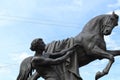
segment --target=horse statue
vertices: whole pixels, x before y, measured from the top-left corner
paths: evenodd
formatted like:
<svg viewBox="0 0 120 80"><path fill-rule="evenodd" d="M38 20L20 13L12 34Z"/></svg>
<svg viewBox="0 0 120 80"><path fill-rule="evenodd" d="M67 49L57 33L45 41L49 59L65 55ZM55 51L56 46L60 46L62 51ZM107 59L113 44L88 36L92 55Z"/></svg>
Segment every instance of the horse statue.
<svg viewBox="0 0 120 80"><path fill-rule="evenodd" d="M115 26L119 25L118 24L118 20L119 16L113 12L112 14L108 14L100 15L96 17L91 20L86 24L81 32L77 36L58 41L54 41L50 43L46 46L45 52L46 52L50 53L48 52L55 53L53 52L57 51L59 45L66 43L62 48L61 50L64 49L66 49L74 45L75 44L79 44L80 46L75 49L77 50L73 51L74 54L72 55L62 63L60 64L51 66L54 70L58 76L59 78L59 80L82 80L82 79L79 73L79 68L86 65L95 60L100 59L108 59L109 61L105 68L101 72L99 71L96 73L95 80L97 80L105 75L107 75L114 61L114 56L116 56L120 55L120 50L107 50L106 45L104 38L104 36L106 36L110 35Z"/></svg>
<svg viewBox="0 0 120 80"><path fill-rule="evenodd" d="M110 35L114 27L118 25L118 15L113 12L114 13L110 14L100 15L94 18L87 23L83 29L81 33L76 36L72 38L66 39L62 41L54 41L51 43L47 45L46 52L54 52L57 48L57 46L61 44L65 41L67 43L65 47L62 48L64 49L74 45L75 44L79 44L82 46L77 49L76 50L74 55L73 55L68 59L67 59L65 63L58 65L54 68L56 68L56 72L61 75L61 80L80 80L79 71L79 67L83 66L97 59L103 59L105 58L109 60L109 62L105 68L102 72L97 72L96 77L95 75L95 80L96 80L105 75L108 74L109 71L114 61L114 56L120 55L120 50L114 51L108 51L106 48L106 44L104 39L104 35Z"/></svg>

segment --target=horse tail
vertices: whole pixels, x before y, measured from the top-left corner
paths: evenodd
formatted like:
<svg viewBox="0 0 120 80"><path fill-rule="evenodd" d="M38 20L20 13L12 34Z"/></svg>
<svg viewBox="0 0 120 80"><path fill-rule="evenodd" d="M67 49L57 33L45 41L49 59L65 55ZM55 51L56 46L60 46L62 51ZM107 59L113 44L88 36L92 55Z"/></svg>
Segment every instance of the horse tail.
<svg viewBox="0 0 120 80"><path fill-rule="evenodd" d="M33 57L31 56L32 57L28 57L23 60L20 66L19 76L18 74L17 80L28 80L26 79L30 76L28 75L32 75L32 71L33 69L31 63L31 61Z"/></svg>

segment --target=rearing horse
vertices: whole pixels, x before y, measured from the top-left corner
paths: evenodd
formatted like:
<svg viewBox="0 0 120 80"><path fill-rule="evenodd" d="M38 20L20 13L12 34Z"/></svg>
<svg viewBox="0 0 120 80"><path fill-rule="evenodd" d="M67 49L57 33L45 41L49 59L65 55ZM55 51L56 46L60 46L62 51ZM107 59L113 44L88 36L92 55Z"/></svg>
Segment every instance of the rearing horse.
<svg viewBox="0 0 120 80"><path fill-rule="evenodd" d="M83 50L81 51L77 50L79 51L77 52L80 58L81 55L79 54L83 53L85 54L84 57L78 59L79 61L79 65L80 67L87 64L92 61L97 59L101 59L105 58L109 60L109 62L106 67L102 72L97 72L95 79L96 80L101 77L107 74L108 74L109 71L112 64L113 64L114 60L114 56L119 55L120 55L120 51L108 51L106 48L106 44L104 39L104 35L110 35L114 27L118 25L118 15L116 15L113 11L112 15L101 15L94 18L87 23L83 29L81 33L74 38L75 39L75 43L77 43L81 44L81 46Z"/></svg>
<svg viewBox="0 0 120 80"><path fill-rule="evenodd" d="M47 45L46 48L45 52L52 53L58 50L59 45L63 44L63 47L60 49L62 50L66 48L68 48L74 45L74 44L78 44L82 46L76 48L76 50L72 56L64 62L58 65L51 66L54 70L54 72L58 75L59 79L60 80L82 80L79 74L79 68L82 66L86 65L91 62L97 59L108 59L109 61L109 62L105 68L104 68L102 72L97 72L96 77L95 75L95 80L97 80L108 73L114 61L114 56L116 56L120 55L120 50L117 50L113 51L107 50L106 45L104 38L104 35L110 35L114 27L118 25L118 15L113 12L112 14L101 15L94 18L87 23L83 29L81 33L74 37L59 41L54 41ZM21 73L23 73L22 70ZM30 64L32 63L27 63ZM20 65L23 66L25 65ZM36 80L35 78L34 80ZM55 78L54 80L56 80Z"/></svg>
<svg viewBox="0 0 120 80"><path fill-rule="evenodd" d="M46 52L54 52L57 48L55 47L60 46L58 45L63 43L61 42L66 42L66 44L63 49L66 48L70 47L68 46L73 46L75 44L79 44L82 46L78 48L77 48L74 55L72 56L71 56L69 60L66 60L66 63L61 64L56 66L55 68L58 75L59 73L59 76L64 76L59 80L81 80L79 75L79 67L86 65L91 62L97 59L108 59L109 61L109 62L105 68L102 72L97 72L96 77L95 75L95 80L96 80L101 77L107 74L108 74L109 71L114 61L114 56L120 55L120 50L112 51L107 50L106 45L104 38L105 35L110 35L114 27L118 25L118 20L119 16L113 12L114 13L110 14L100 15L94 18L87 23L84 27L81 33L76 36L75 37L66 39L62 41L53 41L52 43L48 44L46 48Z"/></svg>

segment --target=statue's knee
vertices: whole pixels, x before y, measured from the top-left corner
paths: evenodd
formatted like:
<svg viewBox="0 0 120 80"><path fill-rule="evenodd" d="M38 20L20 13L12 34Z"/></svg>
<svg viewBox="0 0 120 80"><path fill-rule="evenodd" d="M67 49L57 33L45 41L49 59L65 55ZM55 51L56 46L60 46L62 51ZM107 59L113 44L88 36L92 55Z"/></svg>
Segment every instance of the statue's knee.
<svg viewBox="0 0 120 80"><path fill-rule="evenodd" d="M110 59L113 63L115 60L113 55L110 55Z"/></svg>

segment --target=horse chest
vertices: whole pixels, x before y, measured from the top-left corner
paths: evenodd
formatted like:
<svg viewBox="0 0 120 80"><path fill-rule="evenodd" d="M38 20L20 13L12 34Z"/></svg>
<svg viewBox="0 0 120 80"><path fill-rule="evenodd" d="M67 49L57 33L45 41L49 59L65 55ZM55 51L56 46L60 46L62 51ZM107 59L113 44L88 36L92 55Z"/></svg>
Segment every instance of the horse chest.
<svg viewBox="0 0 120 80"><path fill-rule="evenodd" d="M96 45L101 48L101 49L106 50L106 44L103 38L98 35L90 35L89 33L89 35L85 37L83 41L84 41L84 46L89 49L91 49Z"/></svg>
<svg viewBox="0 0 120 80"><path fill-rule="evenodd" d="M104 50L106 50L106 44L104 40L102 39L96 39L96 42L95 42L97 46Z"/></svg>
<svg viewBox="0 0 120 80"><path fill-rule="evenodd" d="M106 50L106 44L103 38L99 37L100 36L96 36L90 39L92 41L88 44L91 44L92 47L97 46L102 49L105 50Z"/></svg>

